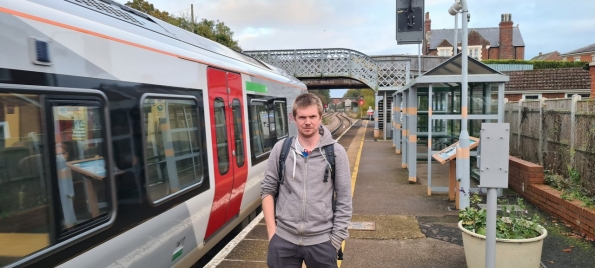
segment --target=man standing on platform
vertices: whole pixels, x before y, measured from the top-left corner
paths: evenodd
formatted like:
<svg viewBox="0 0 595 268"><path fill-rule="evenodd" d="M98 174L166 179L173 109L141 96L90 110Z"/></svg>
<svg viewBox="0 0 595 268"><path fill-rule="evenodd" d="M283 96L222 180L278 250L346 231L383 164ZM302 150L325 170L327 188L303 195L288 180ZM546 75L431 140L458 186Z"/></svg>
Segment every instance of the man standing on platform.
<svg viewBox="0 0 595 268"><path fill-rule="evenodd" d="M292 110L298 132L297 137L289 137L291 144L279 176L280 158L284 141L277 142L270 154L261 188L262 204L269 240L267 263L269 267L302 267L302 261L309 267L337 267L337 255L342 243L348 236L348 227L352 213L351 180L349 163L345 149L336 143L328 129L321 125L323 107L320 99L315 94L307 93L297 97L293 105ZM326 152L326 148L335 148L329 152L334 159L334 167Z"/></svg>

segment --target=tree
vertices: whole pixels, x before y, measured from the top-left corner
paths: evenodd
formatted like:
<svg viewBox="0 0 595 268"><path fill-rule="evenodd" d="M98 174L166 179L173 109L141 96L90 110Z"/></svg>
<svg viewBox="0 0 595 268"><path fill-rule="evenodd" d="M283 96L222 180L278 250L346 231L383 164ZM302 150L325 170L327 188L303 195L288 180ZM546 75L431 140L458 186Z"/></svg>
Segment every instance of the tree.
<svg viewBox="0 0 595 268"><path fill-rule="evenodd" d="M153 6L154 5L144 0L133 0L127 2L125 5L143 12L173 25L189 31L224 45L236 51L243 51L239 45L238 40L234 40L233 37L234 32L227 26L223 22L204 19L198 22L194 22L194 21L190 14L183 14L180 16L176 16L165 11L161 11Z"/></svg>
<svg viewBox="0 0 595 268"><path fill-rule="evenodd" d="M310 90L309 93L312 93L319 97L321 99L323 106L328 105L330 102L330 90L328 89L321 89L319 90Z"/></svg>
<svg viewBox="0 0 595 268"><path fill-rule="evenodd" d="M362 89L348 89L344 95L343 94L343 98L360 98L358 97L362 96Z"/></svg>
<svg viewBox="0 0 595 268"><path fill-rule="evenodd" d="M370 105L374 109L375 103L374 105L375 99L375 93L372 89L368 88L364 88L366 89L350 89L345 93L343 97L346 98L358 98L359 100L359 97L363 96L364 100L364 104L363 106L366 110Z"/></svg>

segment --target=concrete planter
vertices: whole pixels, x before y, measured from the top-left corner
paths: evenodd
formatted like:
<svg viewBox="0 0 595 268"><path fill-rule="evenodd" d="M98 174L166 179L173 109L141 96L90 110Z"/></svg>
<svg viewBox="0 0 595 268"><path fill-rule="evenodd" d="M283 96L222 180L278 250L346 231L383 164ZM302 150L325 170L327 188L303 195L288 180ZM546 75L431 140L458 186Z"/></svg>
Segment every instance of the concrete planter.
<svg viewBox="0 0 595 268"><path fill-rule="evenodd" d="M527 239L497 239L496 244L496 268L507 268L511 267L518 268L539 268L544 238L547 236L547 230L541 226L539 226L541 235L535 238ZM469 231L462 226L462 221L459 221L458 226L462 233L465 255L468 268L481 268L485 267L486 242L485 236L476 234Z"/></svg>

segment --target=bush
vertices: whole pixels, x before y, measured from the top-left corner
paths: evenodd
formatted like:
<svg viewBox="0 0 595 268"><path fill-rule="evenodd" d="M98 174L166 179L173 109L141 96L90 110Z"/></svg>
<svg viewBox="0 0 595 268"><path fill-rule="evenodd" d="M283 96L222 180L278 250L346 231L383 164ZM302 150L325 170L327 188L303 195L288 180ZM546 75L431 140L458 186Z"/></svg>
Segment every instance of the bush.
<svg viewBox="0 0 595 268"><path fill-rule="evenodd" d="M544 178L545 184L550 186L562 192L561 197L562 199L571 201L572 200L579 200L583 202L583 206L590 208L595 208L595 195L589 191L583 186L581 178L579 172L575 169L568 165L568 171L569 177L567 178L558 174L546 174Z"/></svg>

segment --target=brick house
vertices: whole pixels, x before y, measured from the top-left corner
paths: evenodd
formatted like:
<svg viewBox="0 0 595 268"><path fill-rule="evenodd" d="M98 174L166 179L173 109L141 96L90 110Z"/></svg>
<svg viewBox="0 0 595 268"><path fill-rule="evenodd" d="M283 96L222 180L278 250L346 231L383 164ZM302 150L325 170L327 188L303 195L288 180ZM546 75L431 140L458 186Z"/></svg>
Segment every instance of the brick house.
<svg viewBox="0 0 595 268"><path fill-rule="evenodd" d="M525 45L519 27L514 27L511 18L511 14L502 14L499 27L481 28L468 28L468 48L469 56L478 60L495 59L524 59L524 55ZM423 55L446 56L452 56L454 49L454 29L431 29L431 20L428 11L425 15L425 35L422 52ZM458 52L461 48L462 30L458 28L457 41Z"/></svg>
<svg viewBox="0 0 595 268"><path fill-rule="evenodd" d="M541 60L539 61L548 60L553 60L558 61L562 60L562 58L561 54L557 51L553 51L553 52L542 54L542 52L539 52L539 55L532 58L530 59L533 60Z"/></svg>
<svg viewBox="0 0 595 268"><path fill-rule="evenodd" d="M568 52L561 55L562 56L562 60L567 61L576 61L595 62L595 44L592 44L569 52Z"/></svg>

